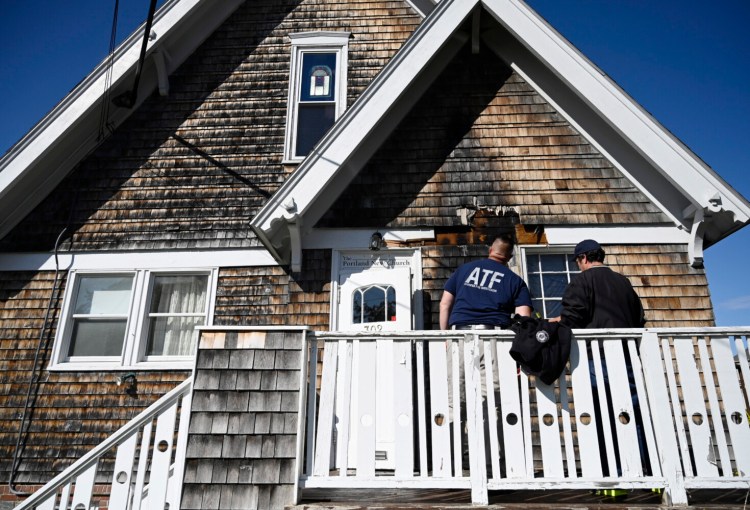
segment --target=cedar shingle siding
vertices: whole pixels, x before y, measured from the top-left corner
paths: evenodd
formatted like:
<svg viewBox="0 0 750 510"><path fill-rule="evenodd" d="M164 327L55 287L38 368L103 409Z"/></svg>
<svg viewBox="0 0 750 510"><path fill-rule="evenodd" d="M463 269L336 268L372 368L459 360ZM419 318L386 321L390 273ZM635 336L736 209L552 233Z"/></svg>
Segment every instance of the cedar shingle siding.
<svg viewBox="0 0 750 510"><path fill-rule="evenodd" d="M329 330L331 262L331 250L304 250L303 272L294 279L282 268L276 267L242 268L223 268L219 276L214 323L221 326L280 325L307 325L319 330Z"/></svg>
<svg viewBox="0 0 750 510"><path fill-rule="evenodd" d="M461 224L455 209L467 206L514 207L525 224L548 224L669 223L669 219L565 120L535 91L489 50L483 49L477 56L470 53L468 44L442 74L320 222L320 226L454 227Z"/></svg>

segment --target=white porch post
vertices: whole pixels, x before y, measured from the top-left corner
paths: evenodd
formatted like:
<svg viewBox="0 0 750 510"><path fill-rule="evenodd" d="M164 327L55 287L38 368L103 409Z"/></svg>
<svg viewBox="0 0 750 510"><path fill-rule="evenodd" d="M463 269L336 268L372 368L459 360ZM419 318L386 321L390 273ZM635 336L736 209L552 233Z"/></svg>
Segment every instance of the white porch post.
<svg viewBox="0 0 750 510"><path fill-rule="evenodd" d="M664 495L664 503L674 505L687 505L688 501L680 459L671 410L672 408L664 379L665 371L663 367L658 335L654 332L646 330L643 334L640 346L641 359L649 402L651 409L659 456L663 475L667 481L667 485Z"/></svg>

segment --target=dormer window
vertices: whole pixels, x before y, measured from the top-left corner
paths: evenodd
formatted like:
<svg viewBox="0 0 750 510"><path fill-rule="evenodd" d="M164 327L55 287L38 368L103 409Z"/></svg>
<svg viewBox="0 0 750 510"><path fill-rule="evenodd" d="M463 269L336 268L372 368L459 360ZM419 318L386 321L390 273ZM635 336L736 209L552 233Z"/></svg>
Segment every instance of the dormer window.
<svg viewBox="0 0 750 510"><path fill-rule="evenodd" d="M290 73L290 89L287 114L287 123L285 143L285 161L296 162L307 156L313 147L331 127L346 108L346 86L347 48L349 32L311 32L305 33L291 34L292 46Z"/></svg>

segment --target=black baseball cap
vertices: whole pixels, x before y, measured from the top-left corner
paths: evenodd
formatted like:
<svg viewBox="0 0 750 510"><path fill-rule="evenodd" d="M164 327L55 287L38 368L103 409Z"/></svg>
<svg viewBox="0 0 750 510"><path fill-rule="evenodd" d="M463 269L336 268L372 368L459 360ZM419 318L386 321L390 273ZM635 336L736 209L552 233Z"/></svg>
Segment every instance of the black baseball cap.
<svg viewBox="0 0 750 510"><path fill-rule="evenodd" d="M600 244L596 241L591 239L587 239L582 241L577 244L574 250L574 257L578 258L577 257L583 254L588 252L597 250L601 248Z"/></svg>

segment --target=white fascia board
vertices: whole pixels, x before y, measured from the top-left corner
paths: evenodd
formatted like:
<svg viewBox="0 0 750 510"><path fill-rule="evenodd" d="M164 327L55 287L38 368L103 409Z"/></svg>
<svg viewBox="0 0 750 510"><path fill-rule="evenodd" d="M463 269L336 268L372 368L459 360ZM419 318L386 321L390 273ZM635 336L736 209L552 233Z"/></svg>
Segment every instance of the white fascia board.
<svg viewBox="0 0 750 510"><path fill-rule="evenodd" d="M603 227L581 226L579 227L545 227L544 231L549 245L574 245L585 239L594 239L603 244L687 244L691 242L691 233L675 226L619 226Z"/></svg>
<svg viewBox="0 0 750 510"><path fill-rule="evenodd" d="M74 253L66 252L58 254L58 267L62 270L131 270L146 268L153 269L181 269L217 267L241 267L274 266L279 265L264 247L240 250L165 251L161 252L88 252ZM56 270L55 255L47 252L25 253L0 253L0 267L2 271L43 271Z"/></svg>
<svg viewBox="0 0 750 510"><path fill-rule="evenodd" d="M434 230L392 230L372 228L368 229L314 229L310 232L303 235L303 244L306 249L368 249L371 236L377 231L382 234L384 241L401 242L434 241L435 237Z"/></svg>
<svg viewBox="0 0 750 510"><path fill-rule="evenodd" d="M667 178L687 196L703 207L708 207L713 196L718 192L725 201L722 208L735 212L737 221L744 222L750 221L750 204L719 177L711 169L659 124L600 70L584 57L558 33L520 0L481 0L484 4L507 29L524 45L575 90L613 126L620 132Z"/></svg>
<svg viewBox="0 0 750 510"><path fill-rule="evenodd" d="M355 103L339 120L268 202L252 221L253 225L267 232L271 230L273 222L282 218L291 221L310 207L327 183L331 181L352 153L362 142L430 61L440 48L451 36L477 4L477 0L444 0L415 32L406 44L392 59Z"/></svg>

